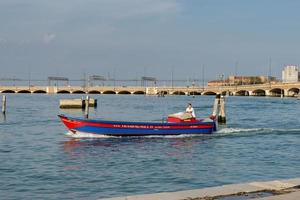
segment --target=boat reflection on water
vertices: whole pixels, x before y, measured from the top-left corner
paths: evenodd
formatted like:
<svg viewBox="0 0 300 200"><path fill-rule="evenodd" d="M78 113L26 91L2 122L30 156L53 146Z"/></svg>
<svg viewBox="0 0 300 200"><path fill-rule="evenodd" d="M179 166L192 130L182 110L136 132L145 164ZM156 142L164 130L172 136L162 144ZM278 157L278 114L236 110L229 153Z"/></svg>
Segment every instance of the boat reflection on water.
<svg viewBox="0 0 300 200"><path fill-rule="evenodd" d="M66 141L64 141L63 146L65 151L69 153L72 153L73 150L89 148L90 147L110 147L114 145L109 141L107 141L96 139L83 139L73 138Z"/></svg>
<svg viewBox="0 0 300 200"><path fill-rule="evenodd" d="M64 170L69 171L74 171L82 170L86 168L86 160L90 158L89 157L93 158L101 156L104 154L108 155L109 154L107 150L107 149L113 147L113 142L103 140L85 139L72 138L62 143L62 147L65 153L64 164Z"/></svg>
<svg viewBox="0 0 300 200"><path fill-rule="evenodd" d="M63 169L68 172L77 171L84 173L87 171L94 171L101 170L104 168L108 168L116 170L114 173L118 173L121 171L126 171L129 169L136 169L137 171L151 166L159 170L162 162L172 168L172 163L182 162L185 163L190 163L197 155L198 149L205 148L208 146L214 145L211 141L212 137L204 136L198 136L192 137L188 137L124 137L99 138L93 139L91 138L87 139L71 138L63 142L62 146L64 154L64 158ZM113 172L102 172L105 174Z"/></svg>
<svg viewBox="0 0 300 200"><path fill-rule="evenodd" d="M204 142L205 141L209 140L212 137L204 137L194 136L196 137L177 138L172 141L171 141L170 145L175 148L187 148L192 147L192 146L197 144L198 145Z"/></svg>
<svg viewBox="0 0 300 200"><path fill-rule="evenodd" d="M146 136L144 137L119 137L97 138L88 138L83 139L79 138L72 138L66 141L64 141L63 146L65 152L70 153L81 151L85 151L85 150L89 151L92 147L95 152L98 148L105 149L105 151L110 150L114 152L121 150L131 149L134 148L137 152L147 150L147 148L150 152L152 148L159 148L168 147L168 149L190 149L194 147L194 145L200 145L210 139L212 138L208 136L174 136L175 137L167 136L163 136L157 137L159 136L151 137Z"/></svg>

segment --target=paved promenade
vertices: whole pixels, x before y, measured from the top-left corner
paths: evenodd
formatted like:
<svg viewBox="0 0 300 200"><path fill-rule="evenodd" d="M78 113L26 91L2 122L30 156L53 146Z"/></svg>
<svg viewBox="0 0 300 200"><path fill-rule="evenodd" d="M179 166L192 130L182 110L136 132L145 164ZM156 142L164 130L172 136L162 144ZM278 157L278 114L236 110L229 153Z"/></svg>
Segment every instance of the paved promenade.
<svg viewBox="0 0 300 200"><path fill-rule="evenodd" d="M224 200L232 200L230 199L239 200L251 199L262 200L300 200L300 178L294 178L296 179L277 180L265 182L254 182L242 184L237 184L227 185L216 187L212 187L200 189L182 191L174 192L166 192L151 194L140 195L119 197L113 198L99 199L102 200Z"/></svg>

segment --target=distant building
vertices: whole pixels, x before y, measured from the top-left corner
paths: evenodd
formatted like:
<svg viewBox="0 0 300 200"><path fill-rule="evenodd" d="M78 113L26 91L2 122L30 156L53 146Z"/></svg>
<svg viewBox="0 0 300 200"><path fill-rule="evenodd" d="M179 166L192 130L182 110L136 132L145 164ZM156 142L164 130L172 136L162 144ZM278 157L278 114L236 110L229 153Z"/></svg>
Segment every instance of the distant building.
<svg viewBox="0 0 300 200"><path fill-rule="evenodd" d="M282 73L282 82L285 83L289 83L298 82L299 80L300 75L298 66L294 65L286 65L283 70Z"/></svg>
<svg viewBox="0 0 300 200"><path fill-rule="evenodd" d="M207 82L209 83L206 85L214 87L219 86L223 86L227 84L223 81L221 80L212 80Z"/></svg>
<svg viewBox="0 0 300 200"><path fill-rule="evenodd" d="M208 82L208 86L220 86L239 85L243 85L260 84L269 83L269 82L273 83L277 82L276 78L271 76L267 77L268 76L229 76L227 79L223 80L213 80Z"/></svg>
<svg viewBox="0 0 300 200"><path fill-rule="evenodd" d="M231 85L241 85L246 84L244 85L258 84L262 84L267 83L271 81L271 82L275 82L276 80L276 78L274 77L268 76L270 77L262 76L229 76L227 80L228 84Z"/></svg>

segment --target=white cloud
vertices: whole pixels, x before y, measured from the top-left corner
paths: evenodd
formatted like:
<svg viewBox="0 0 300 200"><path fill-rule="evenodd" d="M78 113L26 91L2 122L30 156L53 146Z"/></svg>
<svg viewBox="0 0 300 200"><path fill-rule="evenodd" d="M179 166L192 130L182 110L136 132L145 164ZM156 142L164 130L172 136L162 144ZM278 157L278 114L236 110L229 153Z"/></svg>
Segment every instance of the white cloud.
<svg viewBox="0 0 300 200"><path fill-rule="evenodd" d="M3 38L0 38L0 45L2 45L8 42L7 41L7 40Z"/></svg>
<svg viewBox="0 0 300 200"><path fill-rule="evenodd" d="M0 38L0 49L1 47L4 48L8 47L9 43L9 41L8 40L4 38Z"/></svg>
<svg viewBox="0 0 300 200"><path fill-rule="evenodd" d="M178 12L180 9L179 3L177 1L173 0L106 0L106 5L108 9L107 11L111 11L106 13L104 13L108 16L114 18L119 18L117 19L132 17L143 16L147 16L164 15Z"/></svg>
<svg viewBox="0 0 300 200"><path fill-rule="evenodd" d="M52 42L56 37L56 34L52 33L48 33L44 34L43 38L43 42L44 44L48 44Z"/></svg>
<svg viewBox="0 0 300 200"><path fill-rule="evenodd" d="M72 15L78 15L78 13L84 14L86 16L100 17L103 19L110 19L117 20L130 18L134 18L148 16L160 16L172 14L179 12L181 10L181 6L178 0L89 0L81 1L83 0L72 1L72 6L69 7L67 12Z"/></svg>

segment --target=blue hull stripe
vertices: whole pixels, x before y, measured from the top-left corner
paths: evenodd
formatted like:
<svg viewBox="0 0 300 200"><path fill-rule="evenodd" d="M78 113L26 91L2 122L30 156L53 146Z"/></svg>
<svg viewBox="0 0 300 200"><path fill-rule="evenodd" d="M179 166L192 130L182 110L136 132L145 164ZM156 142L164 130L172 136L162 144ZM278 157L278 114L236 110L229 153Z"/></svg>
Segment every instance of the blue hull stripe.
<svg viewBox="0 0 300 200"><path fill-rule="evenodd" d="M213 122L186 122L182 123L174 122L167 122L169 123L163 122L133 122L117 121L99 120L81 119L74 118L70 117L68 117L68 119L76 121L92 123L110 124L130 125L145 125L162 126L179 126L177 125L184 126L196 125L207 124L205 125L209 124L213 125L215 123Z"/></svg>
<svg viewBox="0 0 300 200"><path fill-rule="evenodd" d="M170 135L189 134L211 134L215 129L216 128L211 128L191 129L134 129L120 128L122 129L116 128L95 127L93 126L84 126L74 129L77 131L83 132L96 134L113 135L122 135L124 136L129 135L127 136L134 135Z"/></svg>

